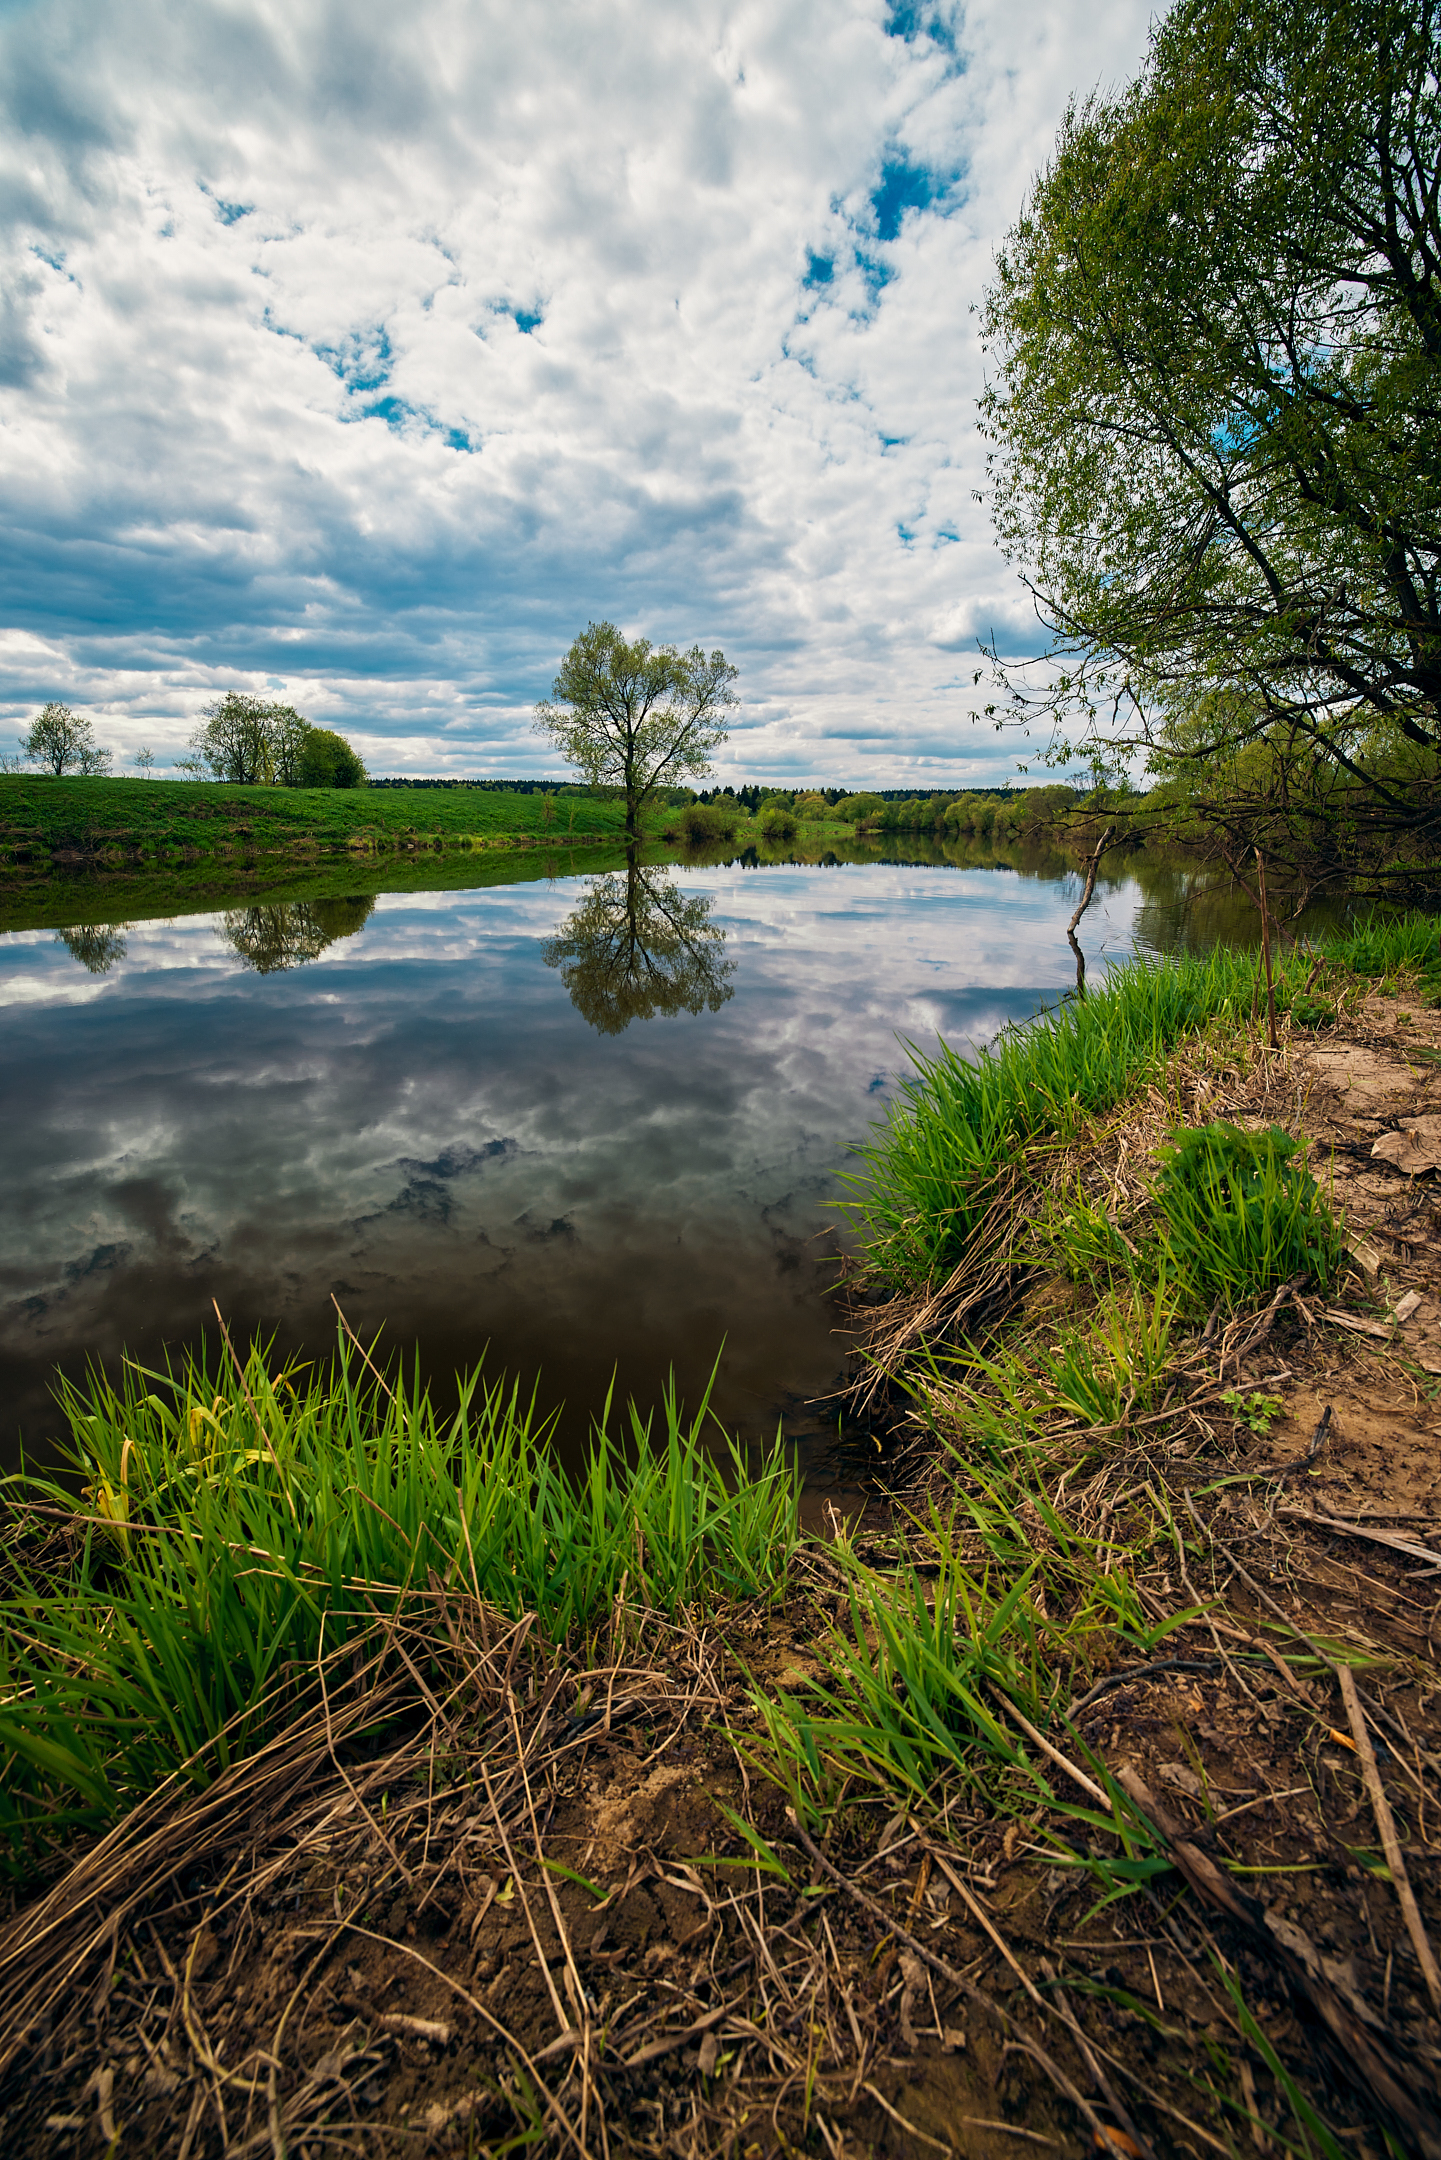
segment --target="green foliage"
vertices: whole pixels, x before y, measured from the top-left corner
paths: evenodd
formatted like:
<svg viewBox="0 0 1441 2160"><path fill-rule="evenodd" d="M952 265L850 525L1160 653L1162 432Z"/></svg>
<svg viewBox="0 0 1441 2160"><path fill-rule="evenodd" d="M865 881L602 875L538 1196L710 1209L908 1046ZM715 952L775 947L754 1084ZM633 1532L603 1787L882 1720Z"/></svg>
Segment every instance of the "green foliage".
<svg viewBox="0 0 1441 2160"><path fill-rule="evenodd" d="M1067 1140L1147 1078L1161 1071L1174 1044L1224 1013L1249 1012L1256 985L1254 960L1219 947L1205 959L1186 956L1159 965L1137 960L1115 970L1085 1002L1069 1004L1011 1032L970 1063L943 1044L934 1059L911 1049L915 1075L878 1139L861 1151L870 1171L852 1208L879 1271L900 1283L924 1283L956 1264L994 1196L998 1174L1029 1144L1043 1137Z"/></svg>
<svg viewBox="0 0 1441 2160"><path fill-rule="evenodd" d="M348 788L365 786L367 777L363 762L347 740L332 730L312 726L307 729L301 748L295 774L295 785L308 788Z"/></svg>
<svg viewBox="0 0 1441 2160"><path fill-rule="evenodd" d="M1149 1296L1138 1284L1104 1299L1085 1327L1061 1331L1057 1345L1039 1348L1034 1361L1036 1376L1048 1402L1095 1426L1108 1427L1149 1409L1169 1366L1175 1302L1163 1272Z"/></svg>
<svg viewBox="0 0 1441 2160"><path fill-rule="evenodd" d="M1441 926L1435 916L1415 912L1387 915L1376 911L1367 916L1346 935L1325 948L1329 955L1361 976L1376 977L1412 970L1434 970L1441 961Z"/></svg>
<svg viewBox="0 0 1441 2160"><path fill-rule="evenodd" d="M1298 1273L1310 1276L1323 1288L1328 1285L1343 1255L1343 1235L1300 1156L1301 1143L1275 1127L1255 1134L1220 1121L1177 1133L1162 1151L1155 1196L1163 1223L1162 1244L1179 1286L1198 1305L1219 1299L1232 1308L1264 1295Z"/></svg>
<svg viewBox="0 0 1441 2160"><path fill-rule="evenodd" d="M718 1454L705 1444L709 1396L689 1419L668 1390L658 1430L632 1407L620 1436L612 1432L609 1403L583 1470L569 1475L550 1450L548 1425L516 1391L473 1374L460 1380L458 1411L443 1421L419 1383L383 1385L342 1342L331 1374L293 1366L275 1373L257 1345L241 1367L211 1373L201 1361L159 1374L127 1365L122 1388L63 1389L85 1509L65 1558L12 1535L0 1622L0 1833L18 1842L38 1823L103 1822L179 1767L197 1783L257 1744L306 1698L321 1650L369 1642L435 1583L517 1615L533 1611L553 1638L598 1623L619 1593L674 1615L682 1604L771 1595L781 1586L798 1534L796 1471L782 1441L754 1469L723 1435ZM22 1524L27 1501L72 1509L73 1493L32 1475L9 1481Z"/></svg>
<svg viewBox="0 0 1441 2160"><path fill-rule="evenodd" d="M798 820L794 811L778 802L769 802L762 808L759 819L759 830L763 839L770 841L784 840L794 838L798 829Z"/></svg>
<svg viewBox="0 0 1441 2160"><path fill-rule="evenodd" d="M886 808L883 798L874 794L861 793L842 798L834 807L834 816L845 823L861 823L879 818Z"/></svg>
<svg viewBox="0 0 1441 2160"><path fill-rule="evenodd" d="M1164 1631L1147 1626L1123 1568L1103 1575L1090 1548L1069 1530L1039 1487L1029 1490L1001 1478L970 1492L962 1506L989 1553L983 1566L969 1567L956 1550L960 1523L930 1519L920 1560L887 1574L865 1566L842 1540L831 1551L848 1578L849 1626L832 1630L816 1650L822 1674L794 1693L752 1694L764 1733L756 1763L781 1788L799 1817L818 1829L846 1795L876 1790L886 1802L926 1810L941 1794L970 1793L1001 1814L1031 1814L1040 1805L1084 1830L1120 1834L1120 1853L1106 1846L1089 1861L1106 1896L1124 1895L1170 1865L1121 1792L1072 1734L1067 1742L1116 1804L1116 1813L1082 1803L1006 1713L1011 1704L1037 1729L1055 1728L1064 1693L1079 1683L1092 1646L1148 1651ZM1078 1855L1048 1823L1040 1830L1073 1865ZM1051 1551L1043 1566L1033 1554L1039 1526Z"/></svg>
<svg viewBox="0 0 1441 2160"><path fill-rule="evenodd" d="M1237 1424L1245 1424L1250 1431L1259 1437L1265 1437L1274 1421L1285 1411L1284 1399L1256 1391L1246 1394L1234 1388L1223 1392L1221 1400L1231 1411Z"/></svg>
<svg viewBox="0 0 1441 2160"><path fill-rule="evenodd" d="M680 831L687 845L699 847L713 845L734 839L738 823L738 814L732 805L721 802L703 804L697 801L686 806L680 820Z"/></svg>
<svg viewBox="0 0 1441 2160"><path fill-rule="evenodd" d="M46 704L21 741L22 754L28 759L48 769L54 777L62 777L70 768L87 777L100 777L108 772L114 753L96 744L92 722L57 701Z"/></svg>
<svg viewBox="0 0 1441 2160"><path fill-rule="evenodd" d="M591 624L570 646L553 685L552 698L536 707L535 726L592 785L614 785L625 792L628 835L637 834L641 810L658 789L709 773L714 750L726 739L725 709L737 702L731 686L738 672L717 648L707 656L699 645L684 654L672 646L655 647L645 638L627 642L612 623Z"/></svg>
<svg viewBox="0 0 1441 2160"><path fill-rule="evenodd" d="M295 786L311 725L292 707L273 703L246 693L229 692L202 709L201 724L191 738L192 769L207 769L218 780L250 785Z"/></svg>
<svg viewBox="0 0 1441 2160"><path fill-rule="evenodd" d="M1333 1003L1303 993L1293 1000L1289 1008L1291 1018L1294 1025L1308 1030L1312 1030L1333 1023L1336 1017L1336 1009Z"/></svg>
<svg viewBox="0 0 1441 2160"><path fill-rule="evenodd" d="M1079 709L1086 745L1114 755L1125 742L1168 740L1168 699L1184 714L1214 692L1212 748L1244 742L1272 722L1336 772L1348 758L1363 785L1372 730L1391 730L1433 757L1440 748L1436 619L1414 596L1434 591L1441 554L1441 354L1434 266L1441 252L1441 206L1433 183L1441 145L1434 11L1411 0L1179 0L1155 22L1147 64L1130 87L1070 108L1051 159L999 254L983 327L992 367L983 405L996 525L1059 646L1045 705L1061 732ZM1010 674L1019 709L1028 703L1023 676ZM1391 795L1393 832L1407 805Z"/></svg>

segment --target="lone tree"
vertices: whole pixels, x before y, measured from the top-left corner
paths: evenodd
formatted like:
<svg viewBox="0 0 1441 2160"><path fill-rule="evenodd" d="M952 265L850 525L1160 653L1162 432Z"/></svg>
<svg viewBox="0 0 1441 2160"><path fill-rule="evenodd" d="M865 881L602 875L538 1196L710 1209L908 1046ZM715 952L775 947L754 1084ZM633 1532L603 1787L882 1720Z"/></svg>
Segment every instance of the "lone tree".
<svg viewBox="0 0 1441 2160"><path fill-rule="evenodd" d="M303 787L349 788L367 785L368 776L362 760L345 738L333 730L308 727L296 764L294 784Z"/></svg>
<svg viewBox="0 0 1441 2160"><path fill-rule="evenodd" d="M554 683L551 698L537 706L535 725L592 786L610 785L625 790L627 838L638 838L641 809L658 788L708 774L713 753L726 737L725 709L737 702L731 686L738 672L717 649L707 656L698 645L685 654L673 646L655 647L644 637L629 643L611 623L592 624L571 644Z"/></svg>
<svg viewBox="0 0 1441 2160"><path fill-rule="evenodd" d="M1149 750L1197 767L1256 742L1291 759L1290 771L1340 777L1369 814L1424 817L1441 775L1441 107L1437 0L1181 0L1157 26L1141 77L1114 99L1096 95L1067 114L1053 157L999 254L983 322L992 373L982 401L995 525L1051 639L1040 668L990 652L1017 719L1049 719L1055 755Z"/></svg>
<svg viewBox="0 0 1441 2160"><path fill-rule="evenodd" d="M95 743L92 721L58 702L46 704L21 742L22 751L27 758L49 769L56 778L72 769L84 776L102 776L109 771L113 753Z"/></svg>

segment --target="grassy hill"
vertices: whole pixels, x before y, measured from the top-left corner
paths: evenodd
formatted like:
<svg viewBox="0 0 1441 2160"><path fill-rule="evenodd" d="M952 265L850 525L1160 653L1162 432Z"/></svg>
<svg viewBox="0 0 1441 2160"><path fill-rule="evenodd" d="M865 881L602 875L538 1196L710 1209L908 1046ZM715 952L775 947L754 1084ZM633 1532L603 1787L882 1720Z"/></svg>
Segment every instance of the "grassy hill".
<svg viewBox="0 0 1441 2160"><path fill-rule="evenodd" d="M623 805L576 795L554 797L489 790L407 788L320 790L125 779L53 778L26 774L0 776L0 877L42 873L54 866L105 868L276 855L306 859L343 853L355 856L614 840L623 835Z"/></svg>

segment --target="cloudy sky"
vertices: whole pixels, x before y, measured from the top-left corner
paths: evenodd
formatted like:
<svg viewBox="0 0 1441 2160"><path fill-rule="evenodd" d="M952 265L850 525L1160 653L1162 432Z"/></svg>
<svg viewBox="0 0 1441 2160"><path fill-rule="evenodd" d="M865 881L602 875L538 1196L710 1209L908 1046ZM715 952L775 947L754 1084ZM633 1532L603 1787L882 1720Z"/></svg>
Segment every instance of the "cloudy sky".
<svg viewBox="0 0 1441 2160"><path fill-rule="evenodd" d="M1146 0L935 0L528 0L0 0L0 742L47 697L88 709L124 760L146 742L168 763L209 695L232 686L280 695L354 737L374 771L503 774L553 770L527 719L574 632L602 616L657 639L721 645L740 668L743 705L721 768L726 776L909 782L1007 778L1016 752L972 721L976 630L1025 636L1022 596L990 544L974 403L982 372L972 304L1071 95L1132 73L1146 44Z"/></svg>

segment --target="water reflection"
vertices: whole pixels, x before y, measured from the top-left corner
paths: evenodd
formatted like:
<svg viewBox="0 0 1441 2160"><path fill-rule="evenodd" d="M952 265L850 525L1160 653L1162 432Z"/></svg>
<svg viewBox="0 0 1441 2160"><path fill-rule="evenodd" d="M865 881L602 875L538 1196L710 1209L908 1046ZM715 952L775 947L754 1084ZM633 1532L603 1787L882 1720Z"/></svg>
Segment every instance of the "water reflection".
<svg viewBox="0 0 1441 2160"><path fill-rule="evenodd" d="M255 905L225 913L217 932L238 954L245 966L263 975L294 968L312 961L337 940L355 935L369 919L376 905L374 894Z"/></svg>
<svg viewBox="0 0 1441 2160"><path fill-rule="evenodd" d="M79 924L57 930L55 941L64 947L92 975L106 975L127 953L126 931L130 928L129 924Z"/></svg>
<svg viewBox="0 0 1441 2160"><path fill-rule="evenodd" d="M222 916L208 882L204 914L179 911L167 876L149 912L129 894L126 925L100 925L101 896L79 888L57 944L53 915L65 893L48 885L40 921L0 936L0 1405L0 1468L19 1428L41 1447L55 1431L54 1368L81 1379L91 1358L116 1372L122 1346L148 1364L212 1326L215 1297L238 1335L274 1332L279 1352L325 1353L334 1329L333 1290L356 1326L440 1380L483 1354L583 1425L609 1388L654 1402L673 1363L682 1394L695 1401L725 1341L716 1412L753 1438L773 1431L777 1406L833 1387L840 1358L825 1300L837 1173L896 1094L908 1043L968 1052L1075 981L1065 928L1082 894L1084 867L1043 848L928 843L908 834L837 863L761 860L663 870L614 855L577 857L570 880L546 881L539 857L404 867L438 886L337 898L293 875L280 899L238 879ZM1080 930L1092 983L1140 940L1162 950L1221 925L1248 934L1203 867L1108 854ZM662 1030L628 1022L661 1013L694 1016Z"/></svg>
<svg viewBox="0 0 1441 2160"><path fill-rule="evenodd" d="M725 931L711 919L713 901L702 893L684 893L668 870L642 866L632 849L624 873L610 873L589 881L584 898L542 948L545 965L557 969L575 1007L592 1028L605 1035L619 1035L635 1020L685 1013L715 1012L733 996L734 960L724 957Z"/></svg>

